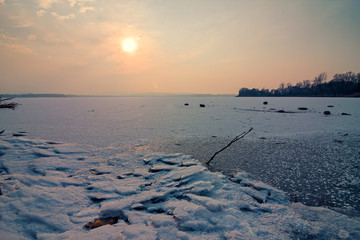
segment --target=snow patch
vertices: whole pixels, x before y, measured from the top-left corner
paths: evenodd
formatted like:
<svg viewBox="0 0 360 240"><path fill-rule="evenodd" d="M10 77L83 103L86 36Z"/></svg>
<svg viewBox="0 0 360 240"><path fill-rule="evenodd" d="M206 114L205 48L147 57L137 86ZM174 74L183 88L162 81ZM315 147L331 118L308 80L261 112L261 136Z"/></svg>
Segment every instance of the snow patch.
<svg viewBox="0 0 360 240"><path fill-rule="evenodd" d="M61 143L52 145L46 141L9 137L0 139L1 150L3 154L0 158L0 187L2 192L0 210L0 233L2 239L304 239L308 238L325 239L360 239L360 222L325 208L308 207L298 203L290 203L284 193L261 182L251 180L246 173L241 172L229 179L220 173L210 172L196 160L181 154L157 154L133 148L127 150L105 149L88 149L83 146ZM92 229L84 227L92 225Z"/></svg>

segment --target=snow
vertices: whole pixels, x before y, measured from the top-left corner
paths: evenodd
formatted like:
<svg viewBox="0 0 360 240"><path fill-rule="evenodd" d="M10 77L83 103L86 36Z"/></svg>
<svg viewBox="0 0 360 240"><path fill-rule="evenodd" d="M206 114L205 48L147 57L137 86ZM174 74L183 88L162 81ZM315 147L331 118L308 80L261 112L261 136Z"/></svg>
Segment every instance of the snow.
<svg viewBox="0 0 360 240"><path fill-rule="evenodd" d="M299 203L290 203L285 193L261 182L250 179L247 173L241 171L229 179L219 172L211 172L196 160L187 155L175 154L154 153L145 149L129 148L125 150L120 148L96 148L83 145L30 139L24 137L0 136L0 147L2 154L0 158L0 187L2 191L0 209L0 239L304 239L308 238L323 239L360 239L360 221L325 208L309 207ZM88 224L103 219L116 219L115 224L107 224L92 229L84 228Z"/></svg>

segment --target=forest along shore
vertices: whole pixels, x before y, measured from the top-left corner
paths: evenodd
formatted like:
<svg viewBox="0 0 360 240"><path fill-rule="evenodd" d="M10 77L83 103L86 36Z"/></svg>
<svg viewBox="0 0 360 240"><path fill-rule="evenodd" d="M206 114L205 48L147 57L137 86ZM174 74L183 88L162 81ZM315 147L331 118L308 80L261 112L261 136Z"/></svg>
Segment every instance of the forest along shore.
<svg viewBox="0 0 360 240"><path fill-rule="evenodd" d="M360 163L358 162L360 135L338 133L333 135L327 134L309 135L292 138L281 137L253 139L246 137L235 143L215 157L209 166L210 170L219 171L229 176L239 171L243 171L247 173L253 178L269 184L286 192L290 200L294 202L298 201L310 206L323 206L355 218L360 218L360 192L358 187L360 183ZM229 137L214 137L185 137L154 141L150 146L150 150L169 153L182 153L187 154L198 160L206 166L205 162L209 160L214 153L228 144L233 139Z"/></svg>

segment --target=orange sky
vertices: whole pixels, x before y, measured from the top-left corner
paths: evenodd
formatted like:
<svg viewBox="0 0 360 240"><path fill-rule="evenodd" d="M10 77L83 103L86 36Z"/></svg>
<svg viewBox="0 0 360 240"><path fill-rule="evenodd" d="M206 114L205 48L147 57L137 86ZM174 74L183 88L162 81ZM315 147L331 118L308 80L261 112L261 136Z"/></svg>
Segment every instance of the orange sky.
<svg viewBox="0 0 360 240"><path fill-rule="evenodd" d="M320 72L327 72L330 78L336 73L343 73L349 71L360 72L360 14L360 1L354 0L338 1L334 0L300 1L275 0L271 1L211 0L196 0L170 1L151 0L147 1L85 0L0 0L0 93L49 93L110 95L154 92L169 93L187 93L236 94L241 87L256 88L277 88L282 81L294 83L307 79L311 80ZM122 40L131 37L136 43L135 51L127 51L122 48Z"/></svg>

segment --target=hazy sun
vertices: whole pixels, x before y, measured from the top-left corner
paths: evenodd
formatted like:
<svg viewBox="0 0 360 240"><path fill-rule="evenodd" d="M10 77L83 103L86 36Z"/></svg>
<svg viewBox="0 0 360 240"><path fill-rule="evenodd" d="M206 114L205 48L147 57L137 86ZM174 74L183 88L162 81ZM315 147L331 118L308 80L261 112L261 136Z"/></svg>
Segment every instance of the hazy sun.
<svg viewBox="0 0 360 240"><path fill-rule="evenodd" d="M131 37L127 38L126 38L122 40L121 44L123 51L131 53L132 52L136 51L138 49L138 45L136 39Z"/></svg>

